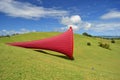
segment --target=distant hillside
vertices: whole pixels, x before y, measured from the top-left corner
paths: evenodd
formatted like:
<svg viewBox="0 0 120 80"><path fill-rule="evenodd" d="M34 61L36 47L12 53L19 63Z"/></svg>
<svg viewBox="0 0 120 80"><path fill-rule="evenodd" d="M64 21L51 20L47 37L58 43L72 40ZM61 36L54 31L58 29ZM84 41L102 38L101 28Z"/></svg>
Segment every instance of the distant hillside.
<svg viewBox="0 0 120 80"><path fill-rule="evenodd" d="M74 56L75 60L70 60L64 55L57 52L46 50L36 50L21 48L19 47L9 46L4 43L13 42L26 41L37 40L46 38L58 35L61 33L53 32L33 32L35 33L30 33L18 35L13 36L9 37L0 38L0 80L120 80L120 40L115 40L115 43L111 43L111 41L109 40L97 38L89 37L76 34L74 34ZM105 43L106 43L110 45L111 50L100 47L98 43L100 42ZM89 42L91 44L90 46L86 44Z"/></svg>

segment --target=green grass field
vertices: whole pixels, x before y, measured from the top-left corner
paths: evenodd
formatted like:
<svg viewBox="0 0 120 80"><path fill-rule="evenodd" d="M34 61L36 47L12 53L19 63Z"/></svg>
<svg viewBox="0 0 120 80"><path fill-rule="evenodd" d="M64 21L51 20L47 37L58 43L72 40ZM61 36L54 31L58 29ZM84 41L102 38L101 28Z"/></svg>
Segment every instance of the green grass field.
<svg viewBox="0 0 120 80"><path fill-rule="evenodd" d="M9 37L0 38L0 80L120 80L120 40L116 40L116 43L113 44L108 40L97 38L88 37L76 34L74 36L74 56L75 60L69 60L65 55L55 52L46 50L40 51L36 51L31 49L27 49L18 47L10 46L9 46L4 43L11 42L26 41L33 40L42 39L46 38L60 34L61 33L53 32L37 32L35 33L30 33L13 36L9 38ZM110 44L110 46L111 50L106 49L98 46L98 42L102 42ZM91 46L87 46L87 42L91 42Z"/></svg>

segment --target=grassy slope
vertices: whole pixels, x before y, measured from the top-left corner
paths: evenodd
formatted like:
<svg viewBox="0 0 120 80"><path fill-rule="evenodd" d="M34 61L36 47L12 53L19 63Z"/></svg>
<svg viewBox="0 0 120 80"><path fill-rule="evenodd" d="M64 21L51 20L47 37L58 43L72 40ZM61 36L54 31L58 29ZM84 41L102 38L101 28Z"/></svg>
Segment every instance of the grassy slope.
<svg viewBox="0 0 120 80"><path fill-rule="evenodd" d="M46 33L42 32L40 33L32 33L20 35L13 36L10 38L0 38L0 80L120 80L120 76L119 78L120 72L120 43L119 39L115 44L111 44L110 41L102 39L96 38L91 38L75 34L74 37L75 38L74 43L75 41L74 50L74 56L75 60L72 61L65 58L64 55L52 51L44 50L47 54L40 52L34 51L34 50L17 47L9 46L5 44L6 42L25 41L32 40L41 39L57 35L58 33L50 32ZM103 42L110 43L110 46L112 50L108 50L100 47L98 46L98 42ZM87 46L86 44L87 42L91 42L92 45L91 46Z"/></svg>

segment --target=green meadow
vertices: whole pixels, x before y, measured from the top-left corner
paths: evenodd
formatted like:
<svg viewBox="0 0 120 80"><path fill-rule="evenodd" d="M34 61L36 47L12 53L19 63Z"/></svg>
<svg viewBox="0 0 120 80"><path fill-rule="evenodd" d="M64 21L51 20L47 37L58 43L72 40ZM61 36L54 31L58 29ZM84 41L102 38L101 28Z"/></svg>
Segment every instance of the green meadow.
<svg viewBox="0 0 120 80"><path fill-rule="evenodd" d="M58 35L61 33L53 32L33 32L35 33L30 33L18 35L13 36L9 37L0 38L0 80L120 80L120 40L115 40L115 43L111 43L111 40L104 39L91 37L84 36L82 35L74 34L74 60L70 60L64 55L57 52L46 50L37 50L29 49L18 47L6 45L6 43L11 42L27 41L36 40L42 39ZM106 43L110 45L110 49L106 49L99 46L98 42ZM88 47L87 42L91 42L91 46L89 46Z"/></svg>

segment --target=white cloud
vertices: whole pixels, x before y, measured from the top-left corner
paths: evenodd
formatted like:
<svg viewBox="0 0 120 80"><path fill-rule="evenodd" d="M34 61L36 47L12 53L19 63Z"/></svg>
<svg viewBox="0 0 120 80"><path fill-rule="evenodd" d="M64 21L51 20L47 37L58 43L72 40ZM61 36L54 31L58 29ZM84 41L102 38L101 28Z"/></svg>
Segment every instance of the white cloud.
<svg viewBox="0 0 120 80"><path fill-rule="evenodd" d="M13 30L6 30L4 29L0 31L0 35L10 35L18 33L18 34L22 34L32 32L36 32L36 30L32 29L34 30L30 30L28 29L23 28L17 31Z"/></svg>
<svg viewBox="0 0 120 80"><path fill-rule="evenodd" d="M71 26L72 27L74 31L80 30L82 28L88 30L91 26L91 24L87 22L82 21L81 17L78 15L73 15L70 17L64 17L61 19L61 23L67 27L63 27L60 29L64 30L67 29Z"/></svg>
<svg viewBox="0 0 120 80"><path fill-rule="evenodd" d="M116 10L112 11L111 11L101 16L101 19L110 19L119 18L120 20L120 11L114 11Z"/></svg>
<svg viewBox="0 0 120 80"><path fill-rule="evenodd" d="M74 16L68 17L64 17L61 19L61 23L66 26L61 28L63 29L61 30L66 30L67 29L71 26L72 26L74 31L82 30L86 30L91 31L94 33L94 32L102 34L107 34L110 35L108 34L113 35L111 34L116 35L116 34L120 35L120 31L119 33L120 27L120 23L118 22L104 22L100 21L94 22L86 22L82 20L80 16L78 14L77 16L79 16L79 18L73 17L75 16L77 15L72 15Z"/></svg>
<svg viewBox="0 0 120 80"><path fill-rule="evenodd" d="M28 29L22 28L20 31L20 33L29 33L30 31Z"/></svg>
<svg viewBox="0 0 120 80"><path fill-rule="evenodd" d="M4 29L0 31L0 35L8 35L10 33L6 30Z"/></svg>
<svg viewBox="0 0 120 80"><path fill-rule="evenodd" d="M61 23L66 25L73 24L77 24L81 23L81 17L78 15L74 15L70 17L63 17L61 21Z"/></svg>
<svg viewBox="0 0 120 80"><path fill-rule="evenodd" d="M9 16L15 17L19 17L29 19L37 19L43 17L60 17L65 15L69 13L68 12L64 10L58 10L50 8L46 8L34 5L30 3L24 2L25 3L21 2L20 2L16 0L0 0L0 12L2 12Z"/></svg>
<svg viewBox="0 0 120 80"><path fill-rule="evenodd" d="M36 30L32 30L32 32L36 32Z"/></svg>
<svg viewBox="0 0 120 80"><path fill-rule="evenodd" d="M2 30L2 32L6 32L8 30L3 29L5 30Z"/></svg>
<svg viewBox="0 0 120 80"><path fill-rule="evenodd" d="M82 29L83 30L91 30L96 32L100 32L113 31L120 30L120 23L118 22L100 22L102 21L94 22L87 22L83 21L79 15L72 15L74 16L68 17L63 17L61 21L62 24L66 26L67 27L62 27L62 30L67 29L71 26L72 26L73 30L76 30L74 31ZM75 17L77 16L77 18Z"/></svg>
<svg viewBox="0 0 120 80"><path fill-rule="evenodd" d="M69 28L70 26L74 29L72 30L79 30L79 27L76 25L68 25Z"/></svg>
<svg viewBox="0 0 120 80"><path fill-rule="evenodd" d="M87 30L89 30L92 26L92 24L87 22L86 21L84 29Z"/></svg>
<svg viewBox="0 0 120 80"><path fill-rule="evenodd" d="M80 23L81 21L81 17L78 15L74 15L70 17L70 21L74 24Z"/></svg>
<svg viewBox="0 0 120 80"><path fill-rule="evenodd" d="M93 27L91 28L90 29L97 32L102 32L111 31L120 30L120 23L116 22L108 22L106 23L92 23Z"/></svg>
<svg viewBox="0 0 120 80"><path fill-rule="evenodd" d="M63 31L71 27L73 27L71 28L75 31L78 31L79 29L79 27L78 26L73 24L74 25L68 25L65 27L61 27L61 31L62 29Z"/></svg>

